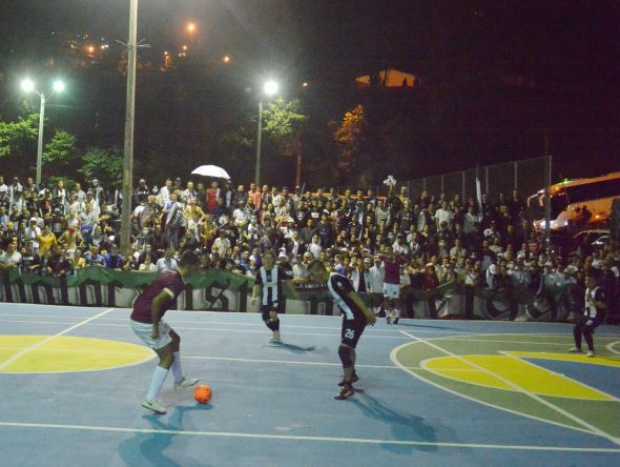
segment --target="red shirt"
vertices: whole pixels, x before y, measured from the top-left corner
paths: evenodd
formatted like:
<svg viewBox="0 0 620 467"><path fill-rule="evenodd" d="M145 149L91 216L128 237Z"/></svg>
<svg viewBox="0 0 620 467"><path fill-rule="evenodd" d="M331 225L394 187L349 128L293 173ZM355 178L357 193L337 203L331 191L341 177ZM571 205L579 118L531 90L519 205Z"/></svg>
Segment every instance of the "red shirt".
<svg viewBox="0 0 620 467"><path fill-rule="evenodd" d="M390 284L400 284L400 267L403 262L398 256L394 261L387 260L387 257L383 257L384 267L385 273L384 282Z"/></svg>
<svg viewBox="0 0 620 467"><path fill-rule="evenodd" d="M218 206L218 201L217 203L218 195L218 191L210 188L207 190L206 197L207 209L209 213L213 214L217 208Z"/></svg>
<svg viewBox="0 0 620 467"><path fill-rule="evenodd" d="M152 319L151 308L153 301L160 293L166 289L173 293L174 297L164 304L161 311L162 318L165 312L176 305L176 299L180 293L185 290L185 284L182 279L181 275L177 272L171 272L163 275L150 285L146 289L137 299L133 307L133 311L130 318L135 321L148 324L152 324Z"/></svg>

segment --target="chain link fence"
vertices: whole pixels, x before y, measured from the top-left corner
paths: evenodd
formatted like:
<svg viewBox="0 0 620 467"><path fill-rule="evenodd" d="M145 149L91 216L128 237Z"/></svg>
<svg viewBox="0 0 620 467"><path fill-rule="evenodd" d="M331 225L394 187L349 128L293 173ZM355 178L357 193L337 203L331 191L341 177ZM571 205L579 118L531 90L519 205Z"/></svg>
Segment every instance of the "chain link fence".
<svg viewBox="0 0 620 467"><path fill-rule="evenodd" d="M544 188L550 179L551 161L550 156L536 158L486 166L405 181L399 179L399 185L407 187L410 197L414 199L421 195L424 191L436 197L443 193L449 199L453 199L457 195L462 199L466 200L470 198L476 199L476 179L480 179L481 192L491 199L497 199L500 193L509 198L513 191L517 191L522 197L526 197ZM383 195L387 194L387 188L383 185L374 188L377 193Z"/></svg>

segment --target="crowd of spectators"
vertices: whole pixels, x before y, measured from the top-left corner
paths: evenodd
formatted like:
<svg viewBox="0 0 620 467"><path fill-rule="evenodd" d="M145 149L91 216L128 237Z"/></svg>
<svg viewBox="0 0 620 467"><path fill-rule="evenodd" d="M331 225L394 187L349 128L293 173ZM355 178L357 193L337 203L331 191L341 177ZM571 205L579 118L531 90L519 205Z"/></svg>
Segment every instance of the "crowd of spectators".
<svg viewBox="0 0 620 467"><path fill-rule="evenodd" d="M96 180L66 188L61 180L53 187L40 190L30 177L23 184L16 176L8 183L0 175L0 269L16 268L23 272L64 277L81 268L92 266L114 269L152 272L176 269L178 254L187 248L199 252L205 268L219 268L254 277L266 249L275 252L279 265L291 269L295 278L306 279L308 264L316 260L350 277L358 291L379 294L384 278L383 263L389 257L401 265L401 286L427 290L452 282L467 288L484 287L494 289L516 286L528 288L543 298L548 284L570 283L583 290L584 275L592 270L601 276L613 309L617 303L620 257L619 250L609 245L598 249L585 245L575 251L562 250L546 243L543 234L535 231L525 215L525 203L517 192L491 200L483 195L481 201L424 192L411 197L406 187L392 187L387 196L378 196L374 191L322 189L311 191L255 185L233 187L230 182L208 183L168 179L159 187L140 180L135 189L133 200L131 253L124 257L119 250L119 210L121 198L117 190L107 190Z"/></svg>

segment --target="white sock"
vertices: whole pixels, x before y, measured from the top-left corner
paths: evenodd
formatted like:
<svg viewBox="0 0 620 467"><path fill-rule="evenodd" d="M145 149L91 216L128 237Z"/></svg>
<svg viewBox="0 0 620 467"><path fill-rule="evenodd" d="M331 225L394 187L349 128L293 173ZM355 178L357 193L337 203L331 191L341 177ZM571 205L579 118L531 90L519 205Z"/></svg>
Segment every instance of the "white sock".
<svg viewBox="0 0 620 467"><path fill-rule="evenodd" d="M177 384L181 382L183 378L183 373L182 369L181 364L180 352L174 352L174 361L172 367L171 367L174 379L175 384Z"/></svg>
<svg viewBox="0 0 620 467"><path fill-rule="evenodd" d="M147 393L146 400L151 401L157 400L159 396L161 389L168 374L169 370L161 367L158 365L154 371L150 385Z"/></svg>

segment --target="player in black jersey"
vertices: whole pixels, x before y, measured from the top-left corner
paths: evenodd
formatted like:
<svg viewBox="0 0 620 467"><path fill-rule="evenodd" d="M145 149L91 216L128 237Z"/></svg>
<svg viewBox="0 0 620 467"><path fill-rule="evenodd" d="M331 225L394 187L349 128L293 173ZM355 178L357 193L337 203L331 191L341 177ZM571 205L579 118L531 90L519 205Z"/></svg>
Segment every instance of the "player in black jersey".
<svg viewBox="0 0 620 467"><path fill-rule="evenodd" d="M253 294L253 301L256 301L260 295L260 310L262 314L262 318L266 325L273 333L271 343L281 343L280 330L280 321L277 313L283 313L284 298L282 288L283 282L292 279L292 274L275 264L274 254L268 250L262 257L263 264L258 270L256 274L256 283Z"/></svg>
<svg viewBox="0 0 620 467"><path fill-rule="evenodd" d="M375 325L376 318L373 312L369 310L361 298L355 291L349 279L337 273L329 273L320 262L316 261L309 266L310 278L313 283L326 284L333 300L343 314L341 333L341 341L338 352L343 368L344 377L340 384L342 390L335 398L342 401L353 395L355 390L353 384L358 379L355 369L356 354L355 348L367 324Z"/></svg>

